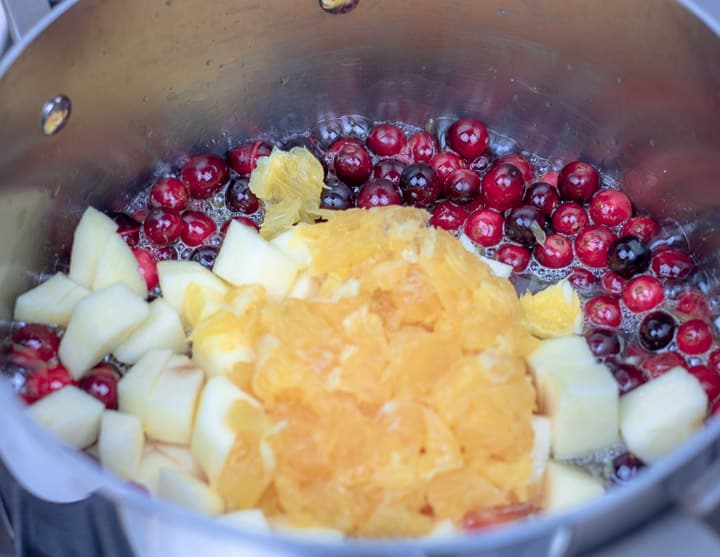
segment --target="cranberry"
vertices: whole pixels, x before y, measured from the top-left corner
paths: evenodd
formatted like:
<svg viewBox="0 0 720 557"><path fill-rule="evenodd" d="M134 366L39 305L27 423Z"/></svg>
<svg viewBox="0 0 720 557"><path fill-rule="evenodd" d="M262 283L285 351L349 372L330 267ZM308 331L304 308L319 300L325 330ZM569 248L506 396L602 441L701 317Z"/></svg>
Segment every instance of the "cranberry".
<svg viewBox="0 0 720 557"><path fill-rule="evenodd" d="M564 166L558 176L558 189L561 197L566 200L582 203L588 202L599 188L600 182L600 177L598 171L591 165L582 161L574 161Z"/></svg>
<svg viewBox="0 0 720 557"><path fill-rule="evenodd" d="M526 269L530 261L530 252L526 247L512 244L505 244L498 249L497 256L499 261L513 267L513 272L520 273Z"/></svg>
<svg viewBox="0 0 720 557"><path fill-rule="evenodd" d="M639 238L634 236L624 236L614 241L609 248L607 256L609 268L620 276L627 279L635 275L645 272L650 266L651 252L647 244Z"/></svg>
<svg viewBox="0 0 720 557"><path fill-rule="evenodd" d="M155 247L152 252L157 260L158 261L178 260L178 254L176 248L172 246L164 246L162 247Z"/></svg>
<svg viewBox="0 0 720 557"><path fill-rule="evenodd" d="M639 386L647 382L647 378L642 370L630 364L607 360L606 362L618 385L621 396L633 390Z"/></svg>
<svg viewBox="0 0 720 557"><path fill-rule="evenodd" d="M664 291L662 286L659 281L651 276L641 275L630 280L626 285L622 294L622 298L626 306L633 312L638 313L650 310L662 303L664 296Z"/></svg>
<svg viewBox="0 0 720 557"><path fill-rule="evenodd" d="M175 178L159 178L149 191L149 206L152 208L166 208L181 211L185 209L189 202L189 196L188 191L183 182Z"/></svg>
<svg viewBox="0 0 720 557"><path fill-rule="evenodd" d="M150 241L157 245L167 245L173 243L179 239L183 228L183 223L181 215L176 211L168 209L153 209L146 219L143 226L145 234Z"/></svg>
<svg viewBox="0 0 720 557"><path fill-rule="evenodd" d="M538 244L534 251L535 257L540 264L548 268L560 268L568 266L573 260L573 251L571 242L563 236L556 234L551 234L547 236L544 244Z"/></svg>
<svg viewBox="0 0 720 557"><path fill-rule="evenodd" d="M587 301L585 308L586 315L590 322L596 325L614 328L619 326L622 320L622 315L619 302L619 297L607 294L601 294Z"/></svg>
<svg viewBox="0 0 720 557"><path fill-rule="evenodd" d="M115 222L118 226L117 232L130 247L134 247L139 243L140 237L140 230L141 224L139 221L125 213L119 212L114 212L109 215Z"/></svg>
<svg viewBox="0 0 720 557"><path fill-rule="evenodd" d="M516 153L508 153L498 158L495 164L500 164L504 163L511 164L516 167L520 171L525 182L530 182L534 176L534 169L531 162L523 155Z"/></svg>
<svg viewBox="0 0 720 557"><path fill-rule="evenodd" d="M438 147L436 139L430 134L427 132L423 131L415 134L411 137L408 143L408 150L414 161L415 162L430 162L432 158L438 153Z"/></svg>
<svg viewBox="0 0 720 557"><path fill-rule="evenodd" d="M254 230L259 231L260 228L256 222L251 219L247 217L241 216L236 216L227 220L222 226L220 230L221 234L225 234L231 222L235 221L254 229Z"/></svg>
<svg viewBox="0 0 720 557"><path fill-rule="evenodd" d="M181 240L188 246L193 247L202 244L209 236L215 232L217 228L215 222L203 212L195 211L187 211L182 214L182 225Z"/></svg>
<svg viewBox="0 0 720 557"><path fill-rule="evenodd" d="M454 153L448 152L442 152L431 159L430 164L440 179L444 182L451 172L457 169L466 167L465 163L459 156Z"/></svg>
<svg viewBox="0 0 720 557"><path fill-rule="evenodd" d="M647 372L650 378L655 378L676 367L686 367L687 365L682 356L676 352L666 352L654 355L644 361L642 364L643 369Z"/></svg>
<svg viewBox="0 0 720 557"><path fill-rule="evenodd" d="M552 215L551 223L552 227L556 232L568 235L575 235L587 226L589 219L586 210L580 205L573 202L560 204Z"/></svg>
<svg viewBox="0 0 720 557"><path fill-rule="evenodd" d="M395 185L399 185L401 176L407 165L404 162L397 159L383 159L374 166L372 173L373 178L388 180Z"/></svg>
<svg viewBox="0 0 720 557"><path fill-rule="evenodd" d="M34 372L48 369L48 363L39 358L36 352L30 348L17 344L3 345L0 351L0 373L4 373L9 376L19 375L24 377Z"/></svg>
<svg viewBox="0 0 720 557"><path fill-rule="evenodd" d="M74 380L66 368L60 365L51 368L39 369L29 376L23 386L22 393L22 397L28 404L32 404L37 401L54 392L74 383Z"/></svg>
<svg viewBox="0 0 720 557"><path fill-rule="evenodd" d="M203 246L194 250L190 256L190 260L199 263L208 269L212 270L219 251L218 248L211 246Z"/></svg>
<svg viewBox="0 0 720 557"><path fill-rule="evenodd" d="M480 191L480 179L478 175L470 169L462 168L455 170L446 177L444 184L444 192L447 197L456 203L465 204L476 198Z"/></svg>
<svg viewBox="0 0 720 557"><path fill-rule="evenodd" d="M471 119L459 119L450 126L446 133L446 140L449 147L463 158L470 159L478 156L484 153L488 145L489 138L487 130L485 126L482 122Z"/></svg>
<svg viewBox="0 0 720 557"><path fill-rule="evenodd" d="M647 217L637 216L629 219L622 229L621 234L623 236L636 236L648 244L660 231L660 227L655 221Z"/></svg>
<svg viewBox="0 0 720 557"><path fill-rule="evenodd" d="M557 188L558 179L559 173L555 171L548 171L541 177L543 182L547 183L556 188Z"/></svg>
<svg viewBox="0 0 720 557"><path fill-rule="evenodd" d="M595 285L597 279L591 272L586 269L577 267L573 270L568 277L568 280L574 289L583 292L589 292L591 288Z"/></svg>
<svg viewBox="0 0 720 557"><path fill-rule="evenodd" d="M612 227L622 224L632 216L632 206L630 200L624 193L614 190L600 190L592 199L590 203L589 212L591 217L596 224L603 224Z"/></svg>
<svg viewBox="0 0 720 557"><path fill-rule="evenodd" d="M694 268L693 262L688 254L678 249L670 247L663 247L656 250L652 257L652 261L651 266L656 275L661 278L680 279L684 279L688 277Z"/></svg>
<svg viewBox="0 0 720 557"><path fill-rule="evenodd" d="M709 415L714 416L720 413L720 397L719 397L712 403L709 410Z"/></svg>
<svg viewBox="0 0 720 557"><path fill-rule="evenodd" d="M211 154L191 156L180 171L181 179L188 189L191 197L198 199L207 199L222 189L228 179L229 174L227 165L222 158Z"/></svg>
<svg viewBox="0 0 720 557"><path fill-rule="evenodd" d="M666 312L661 311L657 311L647 315L641 323L638 333L640 345L647 350L652 351L656 351L666 347L672 340L675 332L676 324L674 318Z"/></svg>
<svg viewBox="0 0 720 557"><path fill-rule="evenodd" d="M407 139L403 131L398 127L392 124L378 124L371 129L366 140L366 144L371 151L380 156L391 156L396 155L403 151L407 144Z"/></svg>
<svg viewBox="0 0 720 557"><path fill-rule="evenodd" d="M531 247L535 246L539 236L542 240L544 219L541 213L536 207L529 205L522 205L511 210L508 214L505 221L505 234L509 239L521 244Z"/></svg>
<svg viewBox="0 0 720 557"><path fill-rule="evenodd" d="M621 341L619 335L614 331L606 329L594 329L585 334L585 336L588 346L593 354L598 358L617 355L621 352Z"/></svg>
<svg viewBox="0 0 720 557"><path fill-rule="evenodd" d="M242 178L233 181L229 184L225 192L225 204L228 209L233 212L241 212L247 214L252 214L259 210L260 204L258 199L255 195L249 188L249 183L247 179Z"/></svg>
<svg viewBox="0 0 720 557"><path fill-rule="evenodd" d="M677 344L679 349L686 354L691 355L696 355L704 353L711 347L713 339L710 327L706 322L697 319L693 319L684 323L678 328L677 335Z"/></svg>
<svg viewBox="0 0 720 557"><path fill-rule="evenodd" d="M502 239L503 235L503 216L499 213L491 209L481 209L468 216L464 226L465 233L471 240L485 247L497 245Z"/></svg>
<svg viewBox="0 0 720 557"><path fill-rule="evenodd" d="M523 202L527 204L532 205L539 209L545 217L550 217L557 206L559 202L559 196L556 189L552 186L546 183L539 182L530 186L526 191Z"/></svg>
<svg viewBox="0 0 720 557"><path fill-rule="evenodd" d="M708 366L716 372L720 373L720 349L715 349L708 357Z"/></svg>
<svg viewBox="0 0 720 557"><path fill-rule="evenodd" d="M408 203L418 207L426 207L434 203L437 198L440 194L442 189L442 184L439 178L431 166L425 163L414 163L406 168L403 172L400 181L400 185L404 195L403 196Z"/></svg>
<svg viewBox="0 0 720 557"><path fill-rule="evenodd" d="M443 201L436 206L433 210L430 225L452 231L459 229L465 221L467 214L463 208L449 201Z"/></svg>
<svg viewBox="0 0 720 557"><path fill-rule="evenodd" d="M614 233L608 228L603 225L593 225L585 228L579 233L575 240L575 251L580 261L593 268L603 268L608 266L608 252L612 243L616 238Z"/></svg>
<svg viewBox="0 0 720 557"><path fill-rule="evenodd" d="M91 370L80 380L79 387L103 403L107 409L116 410L118 406L117 391L117 384L120 376L116 367L108 363L102 363Z"/></svg>
<svg viewBox="0 0 720 557"><path fill-rule="evenodd" d="M626 453L615 458L612 463L613 465L612 481L616 484L624 484L636 477L639 472L644 468L643 462L631 453Z"/></svg>
<svg viewBox="0 0 720 557"><path fill-rule="evenodd" d="M625 281L618 275L611 271L609 271L603 275L600 281L600 285L602 290L608 293L619 295L622 291L625 285Z"/></svg>
<svg viewBox="0 0 720 557"><path fill-rule="evenodd" d="M230 167L236 172L242 176L248 177L256 167L258 158L269 156L272 152L273 146L263 141L257 140L258 141L248 142L231 149L227 156Z"/></svg>
<svg viewBox="0 0 720 557"><path fill-rule="evenodd" d="M482 183L482 191L484 200L488 207L503 211L514 207L520 204L523 196L523 181L521 173L515 166L508 164L500 164L498 165L493 165L483 178Z"/></svg>
<svg viewBox="0 0 720 557"><path fill-rule="evenodd" d="M149 251L139 248L134 248L133 253L138 264L139 271L145 280L148 290L154 289L158 284L158 278L157 265L154 257Z"/></svg>
<svg viewBox="0 0 720 557"><path fill-rule="evenodd" d="M56 357L60 342L59 338L53 329L45 325L32 323L25 325L15 330L12 335L12 342L27 348L39 359L46 362Z"/></svg>
<svg viewBox="0 0 720 557"><path fill-rule="evenodd" d="M720 374L703 365L692 366L688 371L700 382L707 395L709 401L713 401L720 396Z"/></svg>
<svg viewBox="0 0 720 557"><path fill-rule="evenodd" d="M398 187L386 180L378 179L373 179L366 183L359 191L356 202L358 207L368 209L374 207L392 205L401 205L403 202L402 194Z"/></svg>
<svg viewBox="0 0 720 557"><path fill-rule="evenodd" d="M368 152L360 145L346 142L338 151L334 159L334 171L338 179L351 186L358 186L362 184L369 178L372 171L372 160Z"/></svg>
<svg viewBox="0 0 720 557"><path fill-rule="evenodd" d="M324 209L337 210L344 210L353 207L355 202L355 196L353 190L348 186L340 182L333 181L326 184L323 188L321 199L320 207Z"/></svg>
<svg viewBox="0 0 720 557"><path fill-rule="evenodd" d="M468 167L471 170L479 174L481 174L487 170L490 166L490 159L488 155L484 154L474 158L469 162Z"/></svg>
<svg viewBox="0 0 720 557"><path fill-rule="evenodd" d="M711 316L710 308L707 299L703 293L697 290L689 290L680 294L677 300L677 311L678 311L691 317L704 320L709 320Z"/></svg>

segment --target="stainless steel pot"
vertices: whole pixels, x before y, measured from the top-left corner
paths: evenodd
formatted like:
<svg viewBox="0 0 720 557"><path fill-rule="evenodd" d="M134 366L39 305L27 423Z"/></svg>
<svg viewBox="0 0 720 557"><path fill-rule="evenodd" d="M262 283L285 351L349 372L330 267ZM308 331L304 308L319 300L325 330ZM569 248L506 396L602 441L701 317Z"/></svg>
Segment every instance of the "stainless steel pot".
<svg viewBox="0 0 720 557"><path fill-rule="evenodd" d="M656 215L680 218L693 246L704 258L709 277L717 275L720 215L717 157L720 152L720 5L714 0L604 0L464 0L364 0L348 15L327 15L314 0L68 0L31 28L31 6L47 11L41 0L4 0L13 10L14 47L0 64L0 307L7 318L14 298L53 257L67 251L69 234L83 206L111 204L118 194L134 188L163 162L200 147L223 152L232 142L265 130L301 130L335 115L352 114L422 123L431 115L476 115L530 149L562 159L584 157L617 174L636 201ZM446 555L563 556L596 546L643 522L672 501L700 516L711 516L720 495L720 420L715 420L680 449L629 485L567 515L542 517L490 533L448 540L344 543L298 540L228 529L136 492L45 434L25 418L7 383L0 382L2 417L0 491L14 525L18 550L55 555L127 555L133 550L139 555ZM45 102L62 93L72 102L72 115L60 133L48 137L41 129L42 111L58 107Z"/></svg>

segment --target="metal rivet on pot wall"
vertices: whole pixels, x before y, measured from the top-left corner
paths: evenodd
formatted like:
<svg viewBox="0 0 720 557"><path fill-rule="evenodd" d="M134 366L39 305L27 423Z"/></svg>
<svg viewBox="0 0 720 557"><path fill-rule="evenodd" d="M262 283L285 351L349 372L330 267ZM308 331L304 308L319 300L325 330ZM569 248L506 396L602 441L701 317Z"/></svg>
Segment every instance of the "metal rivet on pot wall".
<svg viewBox="0 0 720 557"><path fill-rule="evenodd" d="M64 95L56 95L44 103L42 111L41 127L44 134L49 136L57 133L66 125L71 113L71 102L69 98Z"/></svg>
<svg viewBox="0 0 720 557"><path fill-rule="evenodd" d="M320 7L325 11L331 14L341 14L349 12L359 4L359 0L319 0Z"/></svg>

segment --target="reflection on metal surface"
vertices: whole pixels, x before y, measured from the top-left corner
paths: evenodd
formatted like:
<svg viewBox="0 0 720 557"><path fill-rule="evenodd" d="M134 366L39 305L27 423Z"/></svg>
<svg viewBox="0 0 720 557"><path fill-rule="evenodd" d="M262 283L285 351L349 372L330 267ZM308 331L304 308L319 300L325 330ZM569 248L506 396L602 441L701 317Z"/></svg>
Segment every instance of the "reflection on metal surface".
<svg viewBox="0 0 720 557"><path fill-rule="evenodd" d="M59 132L66 124L71 114L71 102L69 98L64 95L57 95L47 101L43 105L41 122L42 130L45 135L53 135Z"/></svg>

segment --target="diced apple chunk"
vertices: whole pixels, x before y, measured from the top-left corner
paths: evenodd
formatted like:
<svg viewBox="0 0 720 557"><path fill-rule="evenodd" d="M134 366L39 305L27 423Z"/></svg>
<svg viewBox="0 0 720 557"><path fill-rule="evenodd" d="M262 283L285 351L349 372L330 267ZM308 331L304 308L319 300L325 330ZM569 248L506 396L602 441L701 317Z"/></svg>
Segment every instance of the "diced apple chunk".
<svg viewBox="0 0 720 557"><path fill-rule="evenodd" d="M109 287L95 292L82 299L76 306L60 344L59 355L61 361L76 380L129 337L132 332L146 319L149 313L148 304L123 284L117 283Z"/></svg>
<svg viewBox="0 0 720 557"><path fill-rule="evenodd" d="M102 415L98 445L98 451L101 464L114 473L126 479L134 479L137 475L144 445L144 435L141 421L135 416L107 409Z"/></svg>
<svg viewBox="0 0 720 557"><path fill-rule="evenodd" d="M67 386L54 392L40 400L28 408L29 415L46 428L59 437L67 444L78 449L83 449L95 443L98 437L101 419L105 407L99 400L74 386Z"/></svg>
<svg viewBox="0 0 720 557"><path fill-rule="evenodd" d="M547 512L562 511L587 502L602 495L605 490L602 482L598 479L593 477L578 467L564 463L550 461L546 469L542 508Z"/></svg>
<svg viewBox="0 0 720 557"><path fill-rule="evenodd" d="M296 280L288 294L288 298L301 299L307 299L315 295L319 292L319 282L307 272L302 272L298 275Z"/></svg>
<svg viewBox="0 0 720 557"><path fill-rule="evenodd" d="M310 267L312 260L311 252L308 246L301 237L300 231L307 225L298 224L272 239L269 243L294 260L298 264L302 267Z"/></svg>
<svg viewBox="0 0 720 557"><path fill-rule="evenodd" d="M66 326L78 302L90 293L86 288L81 287L62 273L57 273L49 279L18 297L15 304L14 319L20 321Z"/></svg>
<svg viewBox="0 0 720 557"><path fill-rule="evenodd" d="M534 441L532 453L532 460L533 466L530 480L532 484L542 479L550 457L551 447L551 431L552 425L549 418L542 416L533 416L531 422L534 435Z"/></svg>
<svg viewBox="0 0 720 557"><path fill-rule="evenodd" d="M183 324L188 325L188 318L186 304L186 295L191 284L196 284L201 290L217 293L218 296L223 297L227 294L229 287L225 282L213 273L198 263L190 261L162 261L157 264L159 281L163 299L180 315Z"/></svg>
<svg viewBox="0 0 720 557"><path fill-rule="evenodd" d="M148 292L146 282L139 270L138 263L131 249L119 234L114 234L109 237L98 262L92 286L92 290L100 290L118 282L122 283L143 299L147 298Z"/></svg>
<svg viewBox="0 0 720 557"><path fill-rule="evenodd" d="M204 477L202 471L190 452L188 448L176 445L159 443L146 442L139 468L135 481L146 487L152 493L156 495L160 469L167 468L180 470L200 480Z"/></svg>
<svg viewBox="0 0 720 557"><path fill-rule="evenodd" d="M206 514L215 515L221 514L224 509L224 502L217 492L201 481L181 471L170 468L160 468L157 490L158 496L181 505Z"/></svg>
<svg viewBox="0 0 720 557"><path fill-rule="evenodd" d="M281 298L287 295L294 282L300 267L296 261L265 240L255 231L233 220L230 225L214 266L213 272L235 286L256 284L262 286L266 289L268 296Z"/></svg>
<svg viewBox="0 0 720 557"><path fill-rule="evenodd" d="M118 393L118 405L120 411L134 415L144 422L148 411L148 397L163 370L172 355L171 350L154 350L145 354L120 380L117 387Z"/></svg>
<svg viewBox="0 0 720 557"><path fill-rule="evenodd" d="M90 207L84 212L75 230L71 254L69 277L75 282L86 289L92 289L98 264L103 254L108 240L115 235L118 225L110 218L94 208Z"/></svg>
<svg viewBox="0 0 720 557"><path fill-rule="evenodd" d="M707 403L707 396L697 379L681 367L676 367L657 378L640 386L623 396L620 402L620 424L622 436L629 450L647 463L655 462L672 451L684 442L693 432L701 427L706 413Z"/></svg>
<svg viewBox="0 0 720 557"><path fill-rule="evenodd" d="M270 532L271 530L268 522L262 510L258 509L237 511L225 514L217 518L217 522L247 530L251 530L261 532Z"/></svg>

